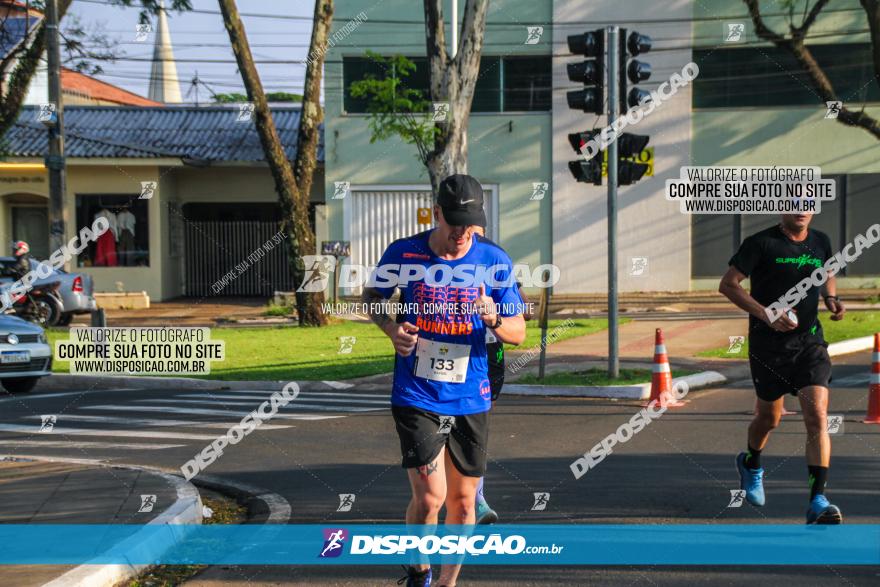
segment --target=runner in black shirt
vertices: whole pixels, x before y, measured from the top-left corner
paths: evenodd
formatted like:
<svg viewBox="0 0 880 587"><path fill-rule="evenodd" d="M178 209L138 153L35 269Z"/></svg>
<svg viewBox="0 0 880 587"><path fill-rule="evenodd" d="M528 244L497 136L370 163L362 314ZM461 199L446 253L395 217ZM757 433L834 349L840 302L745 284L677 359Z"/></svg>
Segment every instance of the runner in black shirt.
<svg viewBox="0 0 880 587"><path fill-rule="evenodd" d="M806 456L809 470L810 506L807 512L807 523L838 524L843 520L840 510L829 503L824 493L830 459L830 438L827 431L827 412L831 365L818 314L819 287L810 286L802 300L792 308L794 320L786 313L773 320L768 316L767 308L833 256L829 237L823 233L808 228L813 214L782 215L782 223L748 237L729 262L729 269L721 281L719 291L749 314L749 357L752 376L758 398L756 414L749 427L747 452L740 453L736 460L741 482L747 501L757 507L765 504L760 456L772 430L779 424L785 393L798 396L803 412L807 435ZM846 310L836 295L836 281L831 275L822 288L822 296L833 320L841 320ZM751 292L747 292L739 285L746 277L751 279Z"/></svg>

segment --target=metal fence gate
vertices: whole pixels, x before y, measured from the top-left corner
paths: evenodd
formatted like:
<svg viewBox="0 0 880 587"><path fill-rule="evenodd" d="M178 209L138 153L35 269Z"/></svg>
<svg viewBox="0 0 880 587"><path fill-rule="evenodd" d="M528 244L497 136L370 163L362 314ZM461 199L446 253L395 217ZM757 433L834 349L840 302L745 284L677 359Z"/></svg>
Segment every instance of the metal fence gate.
<svg viewBox="0 0 880 587"><path fill-rule="evenodd" d="M293 282L288 265L288 257L284 240L277 242L272 238L280 231L277 222L245 221L196 221L185 223L185 276L184 291L186 296L196 297L217 296L253 296L270 297L277 291L293 291Z"/></svg>

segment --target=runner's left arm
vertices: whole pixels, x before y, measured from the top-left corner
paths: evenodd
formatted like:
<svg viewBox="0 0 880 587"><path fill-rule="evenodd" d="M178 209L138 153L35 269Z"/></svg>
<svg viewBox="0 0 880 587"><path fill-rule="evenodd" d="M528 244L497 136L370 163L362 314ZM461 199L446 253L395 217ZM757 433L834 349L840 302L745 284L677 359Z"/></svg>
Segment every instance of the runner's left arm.
<svg viewBox="0 0 880 587"><path fill-rule="evenodd" d="M837 296L836 275L829 273L827 280L821 289L821 295L824 301L826 307L831 313L830 317L832 321L841 321L846 311L843 304ZM829 259L834 255L831 243L827 236L823 232L822 239L825 251L825 259Z"/></svg>
<svg viewBox="0 0 880 587"><path fill-rule="evenodd" d="M526 334L525 321L523 317L523 310L524 304L516 286L496 288L492 288L492 295L487 295L485 285L480 285L480 297L478 303L478 310L486 328L492 328L493 333L501 342L514 345L518 345L525 341ZM497 324L499 313L501 317L501 324L493 329L493 325Z"/></svg>
<svg viewBox="0 0 880 587"><path fill-rule="evenodd" d="M822 294L826 307L831 313L831 321L838 321L842 319L846 311L845 307L841 301L837 296L836 291L836 277L830 274L822 289Z"/></svg>

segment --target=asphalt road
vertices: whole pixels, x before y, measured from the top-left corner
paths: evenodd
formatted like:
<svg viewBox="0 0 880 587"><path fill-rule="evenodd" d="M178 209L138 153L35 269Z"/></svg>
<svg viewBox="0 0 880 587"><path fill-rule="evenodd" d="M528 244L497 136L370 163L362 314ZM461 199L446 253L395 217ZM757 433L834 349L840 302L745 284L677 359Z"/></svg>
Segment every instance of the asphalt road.
<svg viewBox="0 0 880 587"><path fill-rule="evenodd" d="M799 415L786 416L765 452L767 506L728 508L730 490L738 488L733 456L745 447L746 429L755 398L748 381L733 382L726 387L692 392L686 406L670 410L577 481L570 471L569 464L632 416L640 407L640 402L503 396L493 413L486 495L504 523L707 523L802 524L807 503L806 469L803 454L805 435ZM212 476L259 486L282 495L292 507L291 523L399 523L409 496L406 478L399 465L398 441L387 408L387 397L345 389L322 394L305 392L270 423L235 445L205 471ZM215 437L264 400L270 392L188 391L168 387L146 390L89 390L85 387L59 390L55 387L0 399L0 453L20 455L52 455L178 469ZM804 585L866 585L880 582L880 568L832 567L820 562L809 568L629 567L625 568L515 567L466 567L460 585L626 584L669 585L696 582L715 585L794 582ZM880 523L880 426L861 424L865 411L870 352L835 360L831 413L844 415L843 432L833 437L834 452L828 494L842 510L847 523ZM269 567L211 568L194 585L276 584L342 585L391 584L401 575L396 568L384 567ZM535 492L551 493L546 511L531 511ZM340 493L356 494L351 512L337 512ZM57 416L52 433L38 433L43 414ZM800 411L795 398L788 397L788 408Z"/></svg>

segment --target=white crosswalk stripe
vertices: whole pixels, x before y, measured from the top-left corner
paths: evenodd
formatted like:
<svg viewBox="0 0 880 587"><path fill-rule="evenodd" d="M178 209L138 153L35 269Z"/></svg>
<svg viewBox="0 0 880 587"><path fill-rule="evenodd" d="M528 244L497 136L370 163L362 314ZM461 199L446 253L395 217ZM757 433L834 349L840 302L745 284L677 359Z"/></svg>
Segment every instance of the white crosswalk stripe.
<svg viewBox="0 0 880 587"><path fill-rule="evenodd" d="M199 445L212 440L218 435L239 423L245 416L256 410L275 392L271 390L226 390L215 392L180 391L158 397L140 397L93 405L81 400L72 413L58 413L51 432L39 432L43 411L20 416L17 422L0 422L0 444L11 447L38 447L101 450L159 450L181 447L188 444L172 444L161 441L188 441ZM342 386L335 391L306 391L278 411L270 420L256 429L254 433L290 428L293 421L318 421L387 410L390 406L390 396L386 394L361 394L342 391ZM148 442L119 442L110 439L142 439ZM84 399L90 398L89 394L83 394Z"/></svg>
<svg viewBox="0 0 880 587"><path fill-rule="evenodd" d="M379 394L361 393L348 393L334 392L314 391L302 390L297 397L306 397L310 399L317 399L329 397L338 397L347 398L356 401L360 399L381 399L390 400L390 393ZM267 397L276 392L272 390L230 390L225 390L210 391L198 392L206 395L222 393L229 394L262 395ZM185 392L188 393L196 393L194 392Z"/></svg>
<svg viewBox="0 0 880 587"><path fill-rule="evenodd" d="M198 440L213 440L217 435L184 433L180 432L150 431L74 428L61 426L56 423L51 433L68 436L76 435L85 436L96 436L129 437L159 439ZM0 432L16 432L28 434L39 433L39 425L32 426L8 424L0 424Z"/></svg>
<svg viewBox="0 0 880 587"><path fill-rule="evenodd" d="M363 404L390 405L390 398L382 400L372 399L338 398L307 396L301 394L293 403L299 403L305 401L319 401L323 403L338 403L353 404L351 403ZM227 399L236 400L250 400L252 401L258 399L245 395L219 394L184 394L176 397L187 398L199 398L205 400ZM269 399L269 396L266 397L261 400Z"/></svg>
<svg viewBox="0 0 880 587"><path fill-rule="evenodd" d="M61 439L57 440L8 440L4 439L1 444L5 447L16 447L27 448L34 447L38 448L45 447L76 449L102 449L125 450L160 450L187 446L184 444L168 444L134 443L92 442L86 442L70 441Z"/></svg>
<svg viewBox="0 0 880 587"><path fill-rule="evenodd" d="M189 408L175 408L164 406L144 406L101 405L97 406L83 406L78 409L83 410L131 411L140 412L156 412L176 414L181 414L231 416L238 415L242 418L251 411L209 409ZM339 418L345 417L341 415L292 414L277 413L273 419L314 420L319 420Z"/></svg>
<svg viewBox="0 0 880 587"><path fill-rule="evenodd" d="M213 422L192 420L116 417L108 415L90 415L65 413L59 418L64 421L91 422L113 424L121 424L146 427L177 427L219 429L228 429L240 421ZM260 430L277 430L289 428L292 426L265 423L260 426ZM38 414L31 417L37 420L42 419Z"/></svg>
<svg viewBox="0 0 880 587"><path fill-rule="evenodd" d="M195 400L185 399L140 399L132 401L139 403L151 403L181 405L203 405L207 404L225 406L252 406L255 410L260 404L256 404L252 401L220 401L208 399ZM292 402L281 409L290 408L301 410L307 409L309 410L339 412L354 412L377 411L385 409L380 407L329 406L318 404L302 403L298 402Z"/></svg>

